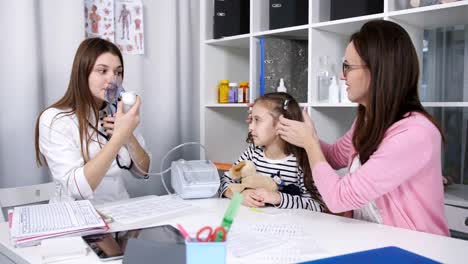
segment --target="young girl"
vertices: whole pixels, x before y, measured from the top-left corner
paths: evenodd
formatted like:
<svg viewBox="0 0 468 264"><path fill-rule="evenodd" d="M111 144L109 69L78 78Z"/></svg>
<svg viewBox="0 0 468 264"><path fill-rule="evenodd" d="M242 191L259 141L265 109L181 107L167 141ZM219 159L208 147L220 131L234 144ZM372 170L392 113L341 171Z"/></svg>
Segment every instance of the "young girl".
<svg viewBox="0 0 468 264"><path fill-rule="evenodd" d="M290 144L281 139L276 133L276 127L280 114L294 120L302 121L302 112L296 100L290 95L286 93L270 93L256 99L252 111L252 120L249 125L249 133L247 142L252 144L248 147L235 164L243 160L250 160L256 165L257 173L273 178L278 183L279 191L273 192L262 189L247 189L241 192L243 198L243 204L250 207L262 207L268 204L281 208L299 208L320 211L324 211L324 205L313 183L310 167L304 149ZM231 198L234 193L227 187L234 182L227 171L221 178L220 195Z"/></svg>

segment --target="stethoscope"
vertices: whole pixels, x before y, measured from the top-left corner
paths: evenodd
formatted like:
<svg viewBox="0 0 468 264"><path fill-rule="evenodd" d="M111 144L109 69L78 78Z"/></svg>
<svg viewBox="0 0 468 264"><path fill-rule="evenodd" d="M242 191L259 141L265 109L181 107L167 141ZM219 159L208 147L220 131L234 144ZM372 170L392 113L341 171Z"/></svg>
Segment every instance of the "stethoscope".
<svg viewBox="0 0 468 264"><path fill-rule="evenodd" d="M133 166L133 161L134 160L130 159L131 162L129 166L121 165L120 161L119 160L119 156L118 153L115 159L117 164L120 169L131 170L131 169ZM110 139L110 137L102 132L100 131L89 122L88 121L89 126L93 128L98 134L107 140L107 143ZM100 143L99 145L102 150L102 147Z"/></svg>

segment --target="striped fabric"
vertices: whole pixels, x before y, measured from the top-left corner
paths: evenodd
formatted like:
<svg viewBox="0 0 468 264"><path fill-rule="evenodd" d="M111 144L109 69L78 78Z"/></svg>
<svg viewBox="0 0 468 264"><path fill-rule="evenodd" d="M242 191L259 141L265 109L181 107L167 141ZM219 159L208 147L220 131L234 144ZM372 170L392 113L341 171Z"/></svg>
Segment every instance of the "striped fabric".
<svg viewBox="0 0 468 264"><path fill-rule="evenodd" d="M252 145L251 144L234 164L238 164L241 160L247 160L251 161L256 165L257 173L266 177L279 176L282 181L285 185L293 184L299 187L301 195L293 195L286 193L280 192L281 201L278 207L280 208L295 209L304 209L321 212L324 211L324 206L323 202L313 199L311 194L307 190L304 184L303 173L301 169L297 165L296 157L292 155L280 160L272 160L265 157L263 148ZM229 176L229 172L225 172L221 179L220 195L222 195L230 184L236 182ZM315 193L314 197L320 197L317 190L314 187Z"/></svg>

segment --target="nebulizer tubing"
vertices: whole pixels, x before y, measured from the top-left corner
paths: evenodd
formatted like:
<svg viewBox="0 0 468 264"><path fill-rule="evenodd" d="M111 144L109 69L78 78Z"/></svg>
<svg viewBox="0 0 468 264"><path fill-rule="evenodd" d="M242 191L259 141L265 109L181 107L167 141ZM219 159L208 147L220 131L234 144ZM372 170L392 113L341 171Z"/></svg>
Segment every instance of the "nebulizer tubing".
<svg viewBox="0 0 468 264"><path fill-rule="evenodd" d="M205 154L205 159L208 160L207 158L207 154L206 147L202 144L198 142L187 142L180 144L166 152L162 160L160 168L160 172L149 172L147 174L144 170L139 167L137 162L132 163L140 174L141 173L147 175L159 175L161 176L161 180L166 191L169 195L172 194L167 186L165 182L164 175L166 173L170 171L171 169L170 165L167 169L163 170L165 162L167 158L171 153L180 148L189 145L198 145L204 150ZM131 157L130 150L129 153L130 159Z"/></svg>

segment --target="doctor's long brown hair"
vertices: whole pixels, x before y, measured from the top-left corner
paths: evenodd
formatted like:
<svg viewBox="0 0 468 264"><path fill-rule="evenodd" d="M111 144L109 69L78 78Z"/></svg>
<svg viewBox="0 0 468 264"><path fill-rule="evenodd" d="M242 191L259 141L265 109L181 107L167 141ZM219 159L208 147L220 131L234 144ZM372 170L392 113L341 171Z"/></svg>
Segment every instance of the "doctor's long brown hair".
<svg viewBox="0 0 468 264"><path fill-rule="evenodd" d="M272 93L268 93L256 99L255 104L259 103L269 109L276 121L282 114L285 118L297 121L303 121L302 111L298 103L290 94L281 92L274 92ZM284 151L286 155L292 154L296 157L298 165L303 172L304 181L304 185L311 195L313 199L317 201L325 208L325 205L314 183L308 157L306 151L302 148L289 143L285 141L285 147ZM252 144L253 140L250 132L246 141ZM286 103L287 107L284 107Z"/></svg>
<svg viewBox="0 0 468 264"><path fill-rule="evenodd" d="M409 35L400 25L390 21L377 20L368 22L356 33L351 36L350 40L354 45L358 53L370 72L371 79L369 89L367 106L359 105L357 111L357 116L353 138L353 144L359 155L361 163L364 164L376 150L381 142L387 129L396 122L406 117L411 111L420 113L430 120L439 130L443 139L444 138L442 130L431 115L425 110L420 101L418 93L419 67L417 54Z"/></svg>
<svg viewBox="0 0 468 264"><path fill-rule="evenodd" d="M123 59L120 50L112 43L103 39L97 38L90 38L83 41L77 49L74 59L68 88L63 97L43 111L49 108L57 108L64 111L54 118L55 121L61 115L70 115L75 114L78 120L79 128L80 141L83 159L86 162L89 156L88 147L91 136L88 131L91 125L97 128L99 119L98 117L99 107L96 103L89 87L88 80L90 74L98 57L103 54L108 52L119 57L122 67L122 79L123 77ZM35 143L36 161L38 166L42 166L43 162L39 147L39 121L43 112L41 112L36 121L35 132ZM89 117L94 114L95 124L89 123Z"/></svg>

